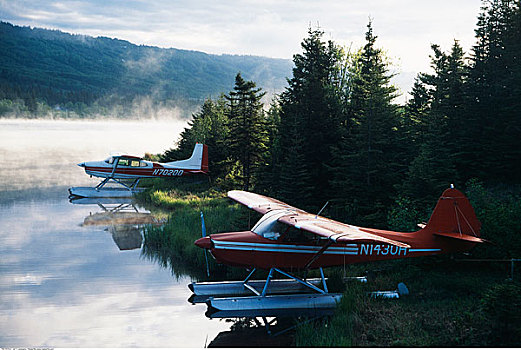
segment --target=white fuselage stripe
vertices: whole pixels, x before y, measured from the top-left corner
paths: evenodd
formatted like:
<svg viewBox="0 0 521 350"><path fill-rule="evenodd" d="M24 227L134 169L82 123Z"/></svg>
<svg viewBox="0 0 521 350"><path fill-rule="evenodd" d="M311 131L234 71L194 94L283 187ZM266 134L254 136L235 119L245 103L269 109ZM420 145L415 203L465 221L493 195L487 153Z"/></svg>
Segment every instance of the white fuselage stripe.
<svg viewBox="0 0 521 350"><path fill-rule="evenodd" d="M252 251L275 252L297 253L312 254L319 252L319 249L313 250L304 250L286 249L278 248L280 249L266 248L262 248L257 246L245 247L246 246L240 247L231 247L225 246L215 245L215 249L232 250ZM324 254L337 254L354 255L358 255L358 251L329 251L325 250Z"/></svg>
<svg viewBox="0 0 521 350"><path fill-rule="evenodd" d="M259 243L241 242L227 241L211 240L216 244L236 246L258 246L274 248L279 248L290 247L294 249L320 249L323 247L319 246L297 245L271 244L269 243ZM358 249L358 244L348 244L344 247L331 247L327 250L331 250L340 249L342 250L347 249Z"/></svg>
<svg viewBox="0 0 521 350"><path fill-rule="evenodd" d="M285 245L277 244L257 243L222 241L213 240L215 249L233 250L252 251L279 252L314 254L320 251L321 246ZM345 247L331 247L323 253L325 254L335 254L358 255L358 248L356 244L350 244L344 248Z"/></svg>
<svg viewBox="0 0 521 350"><path fill-rule="evenodd" d="M256 243L224 241L212 240L214 244L214 249L230 250L251 251L274 252L296 253L307 254L315 254L321 250L322 246L295 245L283 244ZM344 255L368 255L360 253L358 244L349 244L344 247L329 247L323 254ZM441 251L441 249L435 248L411 248L406 252L410 253L421 252L436 252ZM377 254L368 254L371 255L388 255L386 254L381 254L380 254L379 250Z"/></svg>
<svg viewBox="0 0 521 350"><path fill-rule="evenodd" d="M441 251L441 249L417 249L411 248L410 247L409 252L428 252Z"/></svg>

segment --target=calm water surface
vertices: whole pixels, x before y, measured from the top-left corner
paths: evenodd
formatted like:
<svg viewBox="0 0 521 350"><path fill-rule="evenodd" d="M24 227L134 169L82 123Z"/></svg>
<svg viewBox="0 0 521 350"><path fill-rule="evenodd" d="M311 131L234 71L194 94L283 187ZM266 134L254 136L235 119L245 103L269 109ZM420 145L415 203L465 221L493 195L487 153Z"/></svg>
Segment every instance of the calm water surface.
<svg viewBox="0 0 521 350"><path fill-rule="evenodd" d="M157 153L171 147L185 126L185 122L33 121L0 120L0 281L0 346L9 347L50 346L56 347L202 347L220 332L229 329L229 323L207 319L204 315L206 305L191 305L187 301L190 295L187 285L192 280L187 276L177 279L168 271L141 256L140 234L135 226L127 225L122 229L108 224L103 219L91 224L115 208L117 204L69 203L67 190L69 186L94 185L99 181L88 177L76 164L82 161L103 159L114 150L143 156L145 152ZM148 213L145 207L130 208L134 212Z"/></svg>

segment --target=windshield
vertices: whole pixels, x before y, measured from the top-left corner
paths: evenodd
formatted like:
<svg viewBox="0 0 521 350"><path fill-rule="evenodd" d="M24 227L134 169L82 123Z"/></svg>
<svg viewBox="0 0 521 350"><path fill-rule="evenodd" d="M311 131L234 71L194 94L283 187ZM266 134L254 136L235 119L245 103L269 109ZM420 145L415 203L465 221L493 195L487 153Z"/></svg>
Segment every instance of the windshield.
<svg viewBox="0 0 521 350"><path fill-rule="evenodd" d="M283 231L287 228L287 226L277 221L278 218L288 213L285 211L275 210L265 214L256 224L252 229L252 231L262 237L274 240L278 239Z"/></svg>

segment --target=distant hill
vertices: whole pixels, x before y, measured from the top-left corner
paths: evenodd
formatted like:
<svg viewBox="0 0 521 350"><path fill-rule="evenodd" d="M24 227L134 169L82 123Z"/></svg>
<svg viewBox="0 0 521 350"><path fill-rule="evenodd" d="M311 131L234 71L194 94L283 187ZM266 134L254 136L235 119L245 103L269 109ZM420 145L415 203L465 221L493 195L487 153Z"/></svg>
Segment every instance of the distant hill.
<svg viewBox="0 0 521 350"><path fill-rule="evenodd" d="M207 97L230 91L233 86L235 76L239 70L245 79L254 81L267 92L281 92L286 84L286 77L291 75L292 61L254 56L224 55L214 55L201 52L136 45L124 40L68 34L60 31L17 26L0 21L0 99L24 100L31 110L31 104L41 101L50 106L79 103L85 105L123 103L139 96L151 97L154 102L175 101L193 104L199 104Z"/></svg>

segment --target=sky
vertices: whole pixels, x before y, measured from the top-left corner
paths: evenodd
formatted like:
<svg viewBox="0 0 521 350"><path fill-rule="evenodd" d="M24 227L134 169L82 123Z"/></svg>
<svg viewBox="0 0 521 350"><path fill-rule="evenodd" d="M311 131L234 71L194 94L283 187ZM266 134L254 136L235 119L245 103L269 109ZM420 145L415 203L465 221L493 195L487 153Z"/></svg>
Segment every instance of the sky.
<svg viewBox="0 0 521 350"><path fill-rule="evenodd" d="M455 39L459 40L465 51L469 52L474 42L474 31L481 4L480 0L298 0L113 0L75 0L67 1L37 0L0 0L0 20L15 24L61 30L66 32L123 39L138 44L194 50L217 54L243 54L292 59L293 54L301 52L300 43L306 37L308 28L318 26L325 32L324 39L331 39L342 46L357 48L363 45L367 22L372 18L374 33L378 36L377 45L386 51L392 62L395 72L400 74L395 80L399 86L408 89L417 73L429 71L430 44L439 44L443 50L449 50Z"/></svg>

